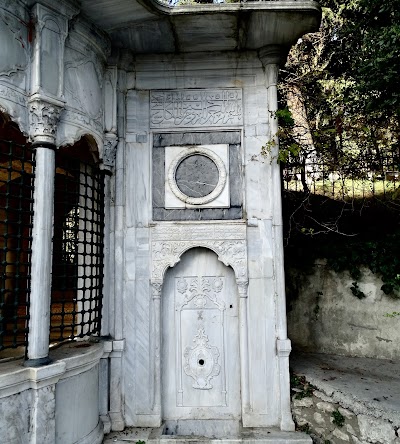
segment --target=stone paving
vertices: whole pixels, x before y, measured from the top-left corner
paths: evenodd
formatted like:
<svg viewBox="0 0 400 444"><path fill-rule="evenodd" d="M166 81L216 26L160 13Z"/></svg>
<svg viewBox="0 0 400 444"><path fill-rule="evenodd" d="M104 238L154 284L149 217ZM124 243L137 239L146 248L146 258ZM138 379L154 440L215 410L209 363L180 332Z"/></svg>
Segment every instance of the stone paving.
<svg viewBox="0 0 400 444"><path fill-rule="evenodd" d="M292 398L292 409L294 417L299 428L310 433L316 443L331 444L351 443L358 444L374 443L391 444L400 443L400 361L382 360L367 358L354 358L321 354L298 354L293 355L291 359L291 368L295 375L299 377L304 376L307 382L304 389L295 389ZM310 396L304 391L311 388Z"/></svg>

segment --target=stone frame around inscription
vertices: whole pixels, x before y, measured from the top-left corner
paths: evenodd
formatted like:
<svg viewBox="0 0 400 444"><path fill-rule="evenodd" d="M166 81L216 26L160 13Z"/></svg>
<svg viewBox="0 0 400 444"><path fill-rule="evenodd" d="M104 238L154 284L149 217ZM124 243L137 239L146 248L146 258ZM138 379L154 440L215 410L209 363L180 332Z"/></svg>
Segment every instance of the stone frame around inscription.
<svg viewBox="0 0 400 444"><path fill-rule="evenodd" d="M154 221L188 221L211 220L235 220L242 219L243 189L241 145L241 132L237 130L225 131L220 130L211 132L162 132L153 134L152 161L152 204ZM165 201L165 192L168 179L165 166L165 149L170 146L181 147L201 145L218 145L223 144L228 146L228 173L227 181L229 185L229 206L218 208L207 207L197 208L167 209Z"/></svg>

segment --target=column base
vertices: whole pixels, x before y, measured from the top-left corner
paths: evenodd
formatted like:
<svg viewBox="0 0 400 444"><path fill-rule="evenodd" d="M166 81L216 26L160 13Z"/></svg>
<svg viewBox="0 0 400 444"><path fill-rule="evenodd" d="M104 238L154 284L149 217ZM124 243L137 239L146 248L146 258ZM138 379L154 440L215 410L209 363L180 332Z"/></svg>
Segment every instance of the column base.
<svg viewBox="0 0 400 444"><path fill-rule="evenodd" d="M27 360L23 363L24 367L38 367L50 364L52 361L49 356L46 357L33 359L29 359Z"/></svg>

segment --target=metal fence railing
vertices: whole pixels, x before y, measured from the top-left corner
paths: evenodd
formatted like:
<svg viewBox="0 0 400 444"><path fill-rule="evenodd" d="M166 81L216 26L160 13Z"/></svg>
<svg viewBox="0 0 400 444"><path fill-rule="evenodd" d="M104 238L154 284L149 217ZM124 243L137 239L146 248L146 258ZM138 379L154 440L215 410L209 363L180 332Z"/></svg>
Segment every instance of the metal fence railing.
<svg viewBox="0 0 400 444"><path fill-rule="evenodd" d="M26 346L27 340L29 313L31 233L33 213L33 189L34 151L28 146L18 144L10 141L0 140L0 351L9 348L16 348L20 346Z"/></svg>
<svg viewBox="0 0 400 444"><path fill-rule="evenodd" d="M339 163L325 161L317 159L307 159L289 158L282 168L282 177L285 191L291 191L308 192L342 200L371 198L375 196L384 198L396 196L400 186L400 163L399 156L394 153L386 153L373 157L369 155L360 155L355 158L348 158Z"/></svg>
<svg viewBox="0 0 400 444"><path fill-rule="evenodd" d="M66 152L60 150L56 155L55 208L53 248L52 294L50 339L53 343L68 339L81 338L91 335L99 334L101 323L103 275L104 202L104 181L103 174L93 162L84 162L78 158L72 157Z"/></svg>

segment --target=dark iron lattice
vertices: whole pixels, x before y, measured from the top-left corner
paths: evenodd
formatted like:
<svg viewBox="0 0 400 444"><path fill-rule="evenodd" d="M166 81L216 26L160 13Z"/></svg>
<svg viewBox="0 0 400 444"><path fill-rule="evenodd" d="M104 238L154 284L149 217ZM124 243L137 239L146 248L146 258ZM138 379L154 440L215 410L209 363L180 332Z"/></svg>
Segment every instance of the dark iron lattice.
<svg viewBox="0 0 400 444"><path fill-rule="evenodd" d="M33 214L33 191L34 151L28 146L0 139L0 277L1 281L0 290L0 351L7 348L14 348L27 345L27 340L29 313L31 234Z"/></svg>
<svg viewBox="0 0 400 444"><path fill-rule="evenodd" d="M54 344L68 339L81 338L99 334L101 325L103 274L104 203L104 181L103 174L94 163L87 159L83 161L61 150L56 153L56 171L55 186L52 288L50 340Z"/></svg>

